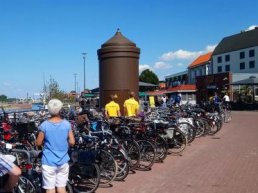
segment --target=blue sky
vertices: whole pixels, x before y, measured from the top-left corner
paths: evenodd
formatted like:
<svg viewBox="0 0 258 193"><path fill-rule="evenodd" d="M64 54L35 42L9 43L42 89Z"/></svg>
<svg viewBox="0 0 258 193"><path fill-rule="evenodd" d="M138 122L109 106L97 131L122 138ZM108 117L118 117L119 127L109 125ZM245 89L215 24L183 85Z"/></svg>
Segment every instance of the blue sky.
<svg viewBox="0 0 258 193"><path fill-rule="evenodd" d="M139 65L140 70L149 68L156 73L161 80L167 75L185 70L188 65L199 55L210 51L220 42L223 37L235 34L250 27L258 24L258 1L232 0L197 0L193 1L179 0L56 0L0 0L0 65L1 69L0 82L0 95L4 94L10 97L21 97L25 98L27 94L32 97L36 97L42 91L44 80L48 81L52 76L59 84L61 90L68 91L74 90L75 86L74 73L77 73L78 89L83 90L83 59L81 53L86 51L86 87L90 89L98 87L98 62L97 51L103 43L113 36L119 27L122 34L135 43L141 50Z"/></svg>

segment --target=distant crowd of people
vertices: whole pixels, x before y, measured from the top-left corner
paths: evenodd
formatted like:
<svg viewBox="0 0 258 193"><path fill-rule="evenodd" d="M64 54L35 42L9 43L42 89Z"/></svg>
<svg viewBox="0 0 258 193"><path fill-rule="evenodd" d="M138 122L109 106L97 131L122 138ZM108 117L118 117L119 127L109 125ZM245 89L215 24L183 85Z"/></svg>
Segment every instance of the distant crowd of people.
<svg viewBox="0 0 258 193"><path fill-rule="evenodd" d="M177 106L181 104L181 99L182 101L181 94L173 95L168 98L168 96L164 94L160 99L160 105L156 105L159 106L161 106L163 108L167 108L169 106L175 105Z"/></svg>
<svg viewBox="0 0 258 193"><path fill-rule="evenodd" d="M220 97L217 92L214 92L214 95L210 97L208 103L209 101L209 104L213 105L214 109L214 111L220 112L220 104L222 104L228 109L232 108L230 106L230 98L228 93L227 92L224 94L225 95Z"/></svg>
<svg viewBox="0 0 258 193"><path fill-rule="evenodd" d="M117 101L118 96L116 95L118 94L113 94L109 96L109 100L107 104L105 105L104 110L104 114L107 118L114 117L118 117L122 115L121 111L122 113L123 111L123 116L132 117L136 116L150 106L148 101L147 101L143 99L136 100L135 96L135 92L130 91L128 97L129 98L124 101L122 109ZM155 97L155 106L158 107L166 108L169 106L176 105L180 105L181 103L181 94L178 94L174 96L169 97L165 94L160 97ZM81 99L79 103L80 109L84 112L79 112L79 114L81 114L85 113L85 109L89 106L89 100Z"/></svg>

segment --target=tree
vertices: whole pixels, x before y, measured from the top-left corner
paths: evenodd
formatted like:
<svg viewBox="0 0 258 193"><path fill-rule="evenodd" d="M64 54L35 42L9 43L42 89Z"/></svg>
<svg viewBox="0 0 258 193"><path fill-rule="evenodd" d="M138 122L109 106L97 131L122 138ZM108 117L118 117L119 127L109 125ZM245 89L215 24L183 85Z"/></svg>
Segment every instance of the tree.
<svg viewBox="0 0 258 193"><path fill-rule="evenodd" d="M7 100L7 96L5 95L0 95L0 101L2 102L6 102Z"/></svg>
<svg viewBox="0 0 258 193"><path fill-rule="evenodd" d="M48 85L44 85L43 90L44 96L42 96L43 100L45 97L46 102L53 98L54 98L58 99L62 101L66 101L67 99L67 95L64 91L60 90L58 82L52 78L51 77L48 83Z"/></svg>
<svg viewBox="0 0 258 193"><path fill-rule="evenodd" d="M159 80L156 74L150 70L148 69L147 69L143 71L142 72L140 75L139 80L143 82L154 84L158 85L159 84Z"/></svg>

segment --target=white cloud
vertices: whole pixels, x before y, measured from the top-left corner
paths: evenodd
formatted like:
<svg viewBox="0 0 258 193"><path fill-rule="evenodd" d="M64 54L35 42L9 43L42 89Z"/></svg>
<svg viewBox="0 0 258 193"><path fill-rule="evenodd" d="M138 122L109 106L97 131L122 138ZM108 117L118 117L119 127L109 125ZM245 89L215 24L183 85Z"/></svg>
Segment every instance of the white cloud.
<svg viewBox="0 0 258 193"><path fill-rule="evenodd" d="M193 52L181 49L180 49L176 51L175 52L171 51L167 53L164 53L160 58L161 60L166 61L170 61L176 59L182 59L186 60L193 59L200 55L203 52L197 51L199 52Z"/></svg>
<svg viewBox="0 0 258 193"><path fill-rule="evenodd" d="M141 74L141 72L147 69L151 69L151 67L149 65L145 64L141 65L139 65L139 74Z"/></svg>
<svg viewBox="0 0 258 193"><path fill-rule="evenodd" d="M165 53L160 56L158 61L155 62L152 68L148 65L140 65L139 67L140 71L142 69L147 69L147 68L155 70L162 70L168 72L175 73L180 71L186 70L187 66L188 65L200 55L205 54L212 51L216 48L217 44L213 45L208 45L201 50L197 51L190 51L182 49L176 50L177 51L172 51Z"/></svg>
<svg viewBox="0 0 258 193"><path fill-rule="evenodd" d="M154 65L154 68L159 69L167 69L172 68L172 65L164 62L162 61L158 61L160 62L156 62Z"/></svg>
<svg viewBox="0 0 258 193"><path fill-rule="evenodd" d="M193 60L197 58L199 56L208 52L210 52L214 50L216 48L217 44L215 45L207 45L204 50L198 51L191 51L180 49L176 51L172 51L162 54L161 58L160 56L160 61L164 61L181 60Z"/></svg>
<svg viewBox="0 0 258 193"><path fill-rule="evenodd" d="M244 31L247 31L255 29L257 27L258 27L257 25L253 25L249 27Z"/></svg>
<svg viewBox="0 0 258 193"><path fill-rule="evenodd" d="M181 67L182 66L185 64L181 63L177 63L177 66Z"/></svg>
<svg viewBox="0 0 258 193"><path fill-rule="evenodd" d="M216 49L217 44L215 45L207 45L204 52L203 52L205 55L205 52L209 52L214 51L215 47Z"/></svg>

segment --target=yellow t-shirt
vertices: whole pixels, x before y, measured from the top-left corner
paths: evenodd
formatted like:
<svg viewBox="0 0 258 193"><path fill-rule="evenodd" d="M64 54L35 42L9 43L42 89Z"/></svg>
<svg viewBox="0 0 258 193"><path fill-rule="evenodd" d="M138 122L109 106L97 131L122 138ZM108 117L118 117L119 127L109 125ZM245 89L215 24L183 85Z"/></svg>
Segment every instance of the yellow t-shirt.
<svg viewBox="0 0 258 193"><path fill-rule="evenodd" d="M125 111L126 115L124 116L136 116L136 114L139 109L139 103L133 98L129 98L131 99L127 99L124 103L124 107L126 108L126 113Z"/></svg>
<svg viewBox="0 0 258 193"><path fill-rule="evenodd" d="M118 111L120 111L120 109L119 104L113 101L109 102L109 103L105 105L105 109L110 117L117 117L118 115Z"/></svg>

